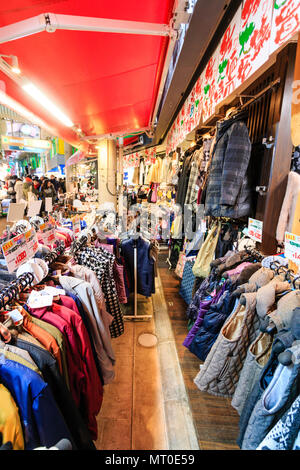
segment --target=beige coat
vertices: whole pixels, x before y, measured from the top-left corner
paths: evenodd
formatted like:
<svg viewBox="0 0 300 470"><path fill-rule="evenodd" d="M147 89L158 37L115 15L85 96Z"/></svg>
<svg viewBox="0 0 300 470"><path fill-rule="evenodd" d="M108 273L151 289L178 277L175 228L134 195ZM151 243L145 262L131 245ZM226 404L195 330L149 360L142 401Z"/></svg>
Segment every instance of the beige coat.
<svg viewBox="0 0 300 470"><path fill-rule="evenodd" d="M288 176L288 181L285 195L281 210L280 216L278 221L276 234L276 238L279 243L284 242L285 232L292 232L293 224L295 217L295 213L299 195L300 195L300 174L291 171Z"/></svg>

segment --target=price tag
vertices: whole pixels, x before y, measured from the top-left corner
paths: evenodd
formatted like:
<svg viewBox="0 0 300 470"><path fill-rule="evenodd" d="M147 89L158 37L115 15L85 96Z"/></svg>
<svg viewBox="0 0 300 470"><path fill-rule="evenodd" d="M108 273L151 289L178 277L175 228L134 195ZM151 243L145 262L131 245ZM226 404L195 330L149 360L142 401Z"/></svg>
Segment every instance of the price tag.
<svg viewBox="0 0 300 470"><path fill-rule="evenodd" d="M65 290L63 289L58 288L51 286L45 286L44 288L44 292L46 292L50 294L54 297L60 295L66 295Z"/></svg>
<svg viewBox="0 0 300 470"><path fill-rule="evenodd" d="M80 217L78 216L76 216L72 218L73 230L74 235L76 238L81 231Z"/></svg>
<svg viewBox="0 0 300 470"><path fill-rule="evenodd" d="M53 226L49 223L43 223L45 224L41 224L39 228L39 232L45 245L52 247L53 243L54 245L55 237L55 231Z"/></svg>
<svg viewBox="0 0 300 470"><path fill-rule="evenodd" d="M23 203L10 203L7 218L7 222L15 222L23 219L24 217L25 204Z"/></svg>
<svg viewBox="0 0 300 470"><path fill-rule="evenodd" d="M255 241L260 243L262 242L263 222L255 219L249 218L248 223L248 236Z"/></svg>
<svg viewBox="0 0 300 470"><path fill-rule="evenodd" d="M45 200L45 211L48 212L52 212L52 198L46 197Z"/></svg>
<svg viewBox="0 0 300 470"><path fill-rule="evenodd" d="M13 309L15 310L9 311L8 310L7 314L14 322L17 326L23 323L23 317L21 313L20 313L18 309Z"/></svg>
<svg viewBox="0 0 300 470"><path fill-rule="evenodd" d="M29 296L27 302L30 308L42 308L44 307L51 306L53 302L53 295L50 294L44 291L32 291Z"/></svg>
<svg viewBox="0 0 300 470"><path fill-rule="evenodd" d="M31 201L29 205L28 213L28 217L33 217L39 214L40 212L42 202L41 200L37 200L35 201Z"/></svg>
<svg viewBox="0 0 300 470"><path fill-rule="evenodd" d="M291 261L295 262L300 268L300 236L287 232L285 234L285 257Z"/></svg>
<svg viewBox="0 0 300 470"><path fill-rule="evenodd" d="M1 246L2 250L7 266L9 274L13 272L28 259L33 257L38 250L38 242L36 233L33 228L26 232L16 236Z"/></svg>

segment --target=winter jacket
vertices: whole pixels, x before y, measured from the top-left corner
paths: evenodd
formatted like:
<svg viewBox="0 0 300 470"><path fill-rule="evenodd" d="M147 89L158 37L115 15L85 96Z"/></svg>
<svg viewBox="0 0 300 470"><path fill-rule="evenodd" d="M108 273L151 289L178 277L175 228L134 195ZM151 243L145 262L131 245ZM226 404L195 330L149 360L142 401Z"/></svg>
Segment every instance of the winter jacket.
<svg viewBox="0 0 300 470"><path fill-rule="evenodd" d="M251 144L247 127L243 121L244 117L241 115L217 123L217 128L216 143L213 150L212 160L208 182L205 204L205 214L218 217L222 216L233 218L238 218L251 215L251 202L252 192L249 183L247 172L251 154Z"/></svg>
<svg viewBox="0 0 300 470"><path fill-rule="evenodd" d="M26 451L42 445L49 446L55 445L61 439L65 438L73 442L70 432L59 410L47 383L38 374L27 367L17 362L3 358L0 364L0 373L1 381L10 392L14 399L19 410L21 421L23 425L25 446Z"/></svg>
<svg viewBox="0 0 300 470"><path fill-rule="evenodd" d="M150 244L140 237L136 240L137 244L137 292L143 296L150 297L155 291L154 264L153 259L149 257ZM131 290L134 288L134 240L130 239L122 242L121 248L123 257L128 268L129 279Z"/></svg>
<svg viewBox="0 0 300 470"><path fill-rule="evenodd" d="M211 305L216 304L224 292L225 288L225 283L218 291L215 295L206 297L202 300L200 300L198 313L197 318L193 326L189 332L183 343L185 347L189 348L192 342L203 322L204 318L206 314L210 309Z"/></svg>
<svg viewBox="0 0 300 470"><path fill-rule="evenodd" d="M290 365L283 365L279 363L276 369L273 377L270 383L256 404L250 417L244 437L242 447L245 450L255 450L262 440L280 418L287 411L299 394L300 390L299 378L300 368L300 344L296 344L287 350L293 354L293 359Z"/></svg>
<svg viewBox="0 0 300 470"><path fill-rule="evenodd" d="M70 385L73 398L76 404L79 408L89 428L92 438L96 439L97 435L97 428L96 417L100 410L103 396L103 388L96 367L87 331L79 314L72 310L64 306L53 302L52 307L29 309L30 313L36 317L42 319L55 326L63 333L67 340L67 357L69 368L69 373Z"/></svg>
<svg viewBox="0 0 300 470"><path fill-rule="evenodd" d="M104 299L100 304L97 298L91 284L83 279L79 279L71 276L60 276L59 279L61 286L67 290L69 290L79 297L84 307L90 325L90 329L98 360L101 368L103 379L105 384L110 383L114 378L114 370L113 366L115 362L115 356L112 347L109 326L113 319L106 311ZM75 273L79 271L83 274L84 267L76 265L79 267L75 270ZM110 317L110 322L106 321L108 316ZM103 314L105 308L106 315Z"/></svg>
<svg viewBox="0 0 300 470"><path fill-rule="evenodd" d="M246 301L246 307L239 303L238 307L225 323L220 332L213 346L210 350L200 371L194 380L195 383L201 391L206 391L214 395L229 397L233 395L250 343L254 340L258 332L259 324L256 314L255 307L255 293L244 294Z"/></svg>
<svg viewBox="0 0 300 470"><path fill-rule="evenodd" d="M239 435L237 441L237 443L241 448L250 417L256 404L272 380L274 373L279 363L278 359L278 355L293 344L294 337L290 330L281 330L274 338L270 357L267 363L263 369L258 380L254 385L247 397L241 413L239 424Z"/></svg>
<svg viewBox="0 0 300 470"><path fill-rule="evenodd" d="M221 296L217 302L212 304L204 316L202 323L195 335L188 349L197 356L200 360L204 361L216 340L225 321L231 313L232 311L234 301L231 295L231 289L227 287L223 292Z"/></svg>
<svg viewBox="0 0 300 470"><path fill-rule="evenodd" d="M65 382L59 373L57 368L56 361L49 352L33 344L18 338L15 343L17 347L29 353L35 362L42 374L44 379L49 386L56 402L71 433L78 450L89 449L95 449L87 428L75 404L69 391L66 386Z"/></svg>
<svg viewBox="0 0 300 470"><path fill-rule="evenodd" d="M240 375L239 380L232 399L231 404L238 412L240 416L241 414L245 403L254 385L258 380L262 370L269 358L271 352L272 342L272 336L266 333L260 333L258 336L250 346Z"/></svg>
<svg viewBox="0 0 300 470"><path fill-rule="evenodd" d="M269 432L262 441L257 448L257 450L300 450L300 394L295 400L289 409L279 421L275 425Z"/></svg>

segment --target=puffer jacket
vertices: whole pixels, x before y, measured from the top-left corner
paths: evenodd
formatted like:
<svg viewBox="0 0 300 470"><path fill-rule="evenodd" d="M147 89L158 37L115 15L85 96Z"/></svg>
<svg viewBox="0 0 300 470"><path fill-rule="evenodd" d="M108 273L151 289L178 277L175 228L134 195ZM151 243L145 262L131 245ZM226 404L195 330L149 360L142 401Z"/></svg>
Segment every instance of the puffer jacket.
<svg viewBox="0 0 300 470"><path fill-rule="evenodd" d="M195 383L200 390L218 396L231 397L235 390L243 364L245 360L248 348L250 344L258 334L259 330L259 323L255 308L256 298L256 293L248 293L240 296L245 298L246 302L245 306L240 303L235 311L228 319L223 326L200 371L194 380Z"/></svg>
<svg viewBox="0 0 300 470"><path fill-rule="evenodd" d="M251 345L248 350L247 354L241 374L231 402L232 407L235 408L240 416L247 399L247 398L259 378L263 368L266 364L269 358L271 352L273 337L267 333L261 332Z"/></svg>
<svg viewBox="0 0 300 470"><path fill-rule="evenodd" d="M188 349L201 360L204 361L216 340L223 325L227 318L231 315L235 300L231 295L231 286L229 285L224 291L218 301L210 306L209 310L206 313L203 318L202 324L195 335Z"/></svg>
<svg viewBox="0 0 300 470"><path fill-rule="evenodd" d="M189 348L192 342L203 322L205 315L209 310L211 305L217 303L223 293L225 289L225 284L224 284L215 295L207 297L200 301L199 309L196 321L195 322L184 341L183 344L185 347Z"/></svg>
<svg viewBox="0 0 300 470"><path fill-rule="evenodd" d="M205 214L218 217L222 216L226 217L237 218L251 215L252 199L252 193L247 172L251 154L251 144L247 127L244 121L245 116L241 114L237 116L217 123L216 143L213 152L212 160L207 189L205 204Z"/></svg>

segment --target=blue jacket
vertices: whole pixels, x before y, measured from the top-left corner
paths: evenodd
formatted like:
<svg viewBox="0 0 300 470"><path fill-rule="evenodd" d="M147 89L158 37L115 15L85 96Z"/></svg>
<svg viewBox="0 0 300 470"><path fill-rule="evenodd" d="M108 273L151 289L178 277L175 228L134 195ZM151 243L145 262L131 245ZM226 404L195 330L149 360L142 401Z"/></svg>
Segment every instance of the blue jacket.
<svg viewBox="0 0 300 470"><path fill-rule="evenodd" d="M149 255L150 243L144 240L141 237L137 239L137 292L142 295L149 297L155 292L155 286L154 263L153 259ZM122 242L121 248L123 257L124 257L130 283L130 287L131 293L134 289L134 239L129 239Z"/></svg>
<svg viewBox="0 0 300 470"><path fill-rule="evenodd" d="M30 450L40 446L50 447L54 445L62 438L66 438L73 442L71 435L59 410L47 383L35 372L27 367L17 362L7 359L1 354L0 361L0 380L11 393L18 407L24 435L25 449Z"/></svg>
<svg viewBox="0 0 300 470"><path fill-rule="evenodd" d="M200 360L205 361L208 354L217 338L222 327L229 315L231 314L233 306L233 299L231 295L231 288L229 285L217 303L211 305L208 311L204 316L202 324L196 334L189 348L189 350L197 356Z"/></svg>

